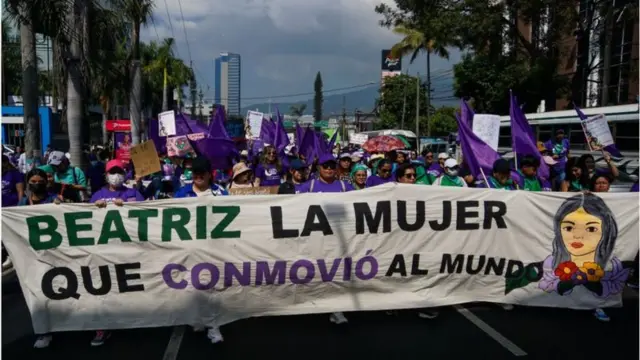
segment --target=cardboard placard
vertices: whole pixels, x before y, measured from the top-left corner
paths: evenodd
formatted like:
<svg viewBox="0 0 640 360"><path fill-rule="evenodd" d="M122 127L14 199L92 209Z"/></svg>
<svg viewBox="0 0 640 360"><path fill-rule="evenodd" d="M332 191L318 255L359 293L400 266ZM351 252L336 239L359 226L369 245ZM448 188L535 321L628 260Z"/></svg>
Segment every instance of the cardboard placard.
<svg viewBox="0 0 640 360"><path fill-rule="evenodd" d="M262 187L240 188L232 188L228 191L230 195L268 195L277 194L279 186L264 186Z"/></svg>
<svg viewBox="0 0 640 360"><path fill-rule="evenodd" d="M161 171L160 163L155 146L154 142L149 140L130 149L130 155L134 165L137 176L146 176Z"/></svg>

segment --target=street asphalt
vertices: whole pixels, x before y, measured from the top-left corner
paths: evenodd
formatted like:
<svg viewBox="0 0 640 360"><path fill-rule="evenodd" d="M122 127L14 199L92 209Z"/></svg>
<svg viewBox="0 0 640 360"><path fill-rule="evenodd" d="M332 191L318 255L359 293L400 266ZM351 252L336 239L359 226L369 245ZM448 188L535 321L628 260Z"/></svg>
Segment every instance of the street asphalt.
<svg viewBox="0 0 640 360"><path fill-rule="evenodd" d="M589 311L544 308L518 307L508 312L497 305L484 303L442 308L439 317L433 320L419 319L414 311L402 311L393 316L382 312L363 312L346 314L350 322L346 325L335 325L329 322L327 315L287 316L245 319L222 327L225 343L212 345L203 333L196 333L187 327L142 329L116 331L103 347L90 347L91 332L56 333L49 348L33 349L34 338L26 305L15 279L3 280L2 298L2 358L11 360L44 359L50 360L101 359L133 360L268 359L297 359L304 357L315 359L472 359L488 359L492 360L524 358L535 359L639 359L639 308L637 290L625 289L623 308L606 309L612 320L608 323L599 322Z"/></svg>

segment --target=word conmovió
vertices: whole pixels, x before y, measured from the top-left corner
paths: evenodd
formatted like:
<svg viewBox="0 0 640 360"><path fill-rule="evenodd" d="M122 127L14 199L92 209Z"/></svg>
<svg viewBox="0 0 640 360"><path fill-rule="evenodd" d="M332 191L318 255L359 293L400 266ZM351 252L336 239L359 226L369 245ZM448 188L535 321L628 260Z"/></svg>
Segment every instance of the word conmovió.
<svg viewBox="0 0 640 360"><path fill-rule="evenodd" d="M378 274L378 260L368 252L364 257L357 259L349 257L332 259L332 261L299 259L294 261L278 260L269 262L265 261L256 261L254 267L252 262L245 262L238 264L226 262L219 265L207 262L197 264L189 269L181 264L172 263L165 266L162 271L162 276L166 285L173 289L182 290L190 286L198 290L212 290L219 284L225 288L237 285L243 286L282 285L288 282L295 285L308 284L315 280L323 282L361 280L371 280Z"/></svg>

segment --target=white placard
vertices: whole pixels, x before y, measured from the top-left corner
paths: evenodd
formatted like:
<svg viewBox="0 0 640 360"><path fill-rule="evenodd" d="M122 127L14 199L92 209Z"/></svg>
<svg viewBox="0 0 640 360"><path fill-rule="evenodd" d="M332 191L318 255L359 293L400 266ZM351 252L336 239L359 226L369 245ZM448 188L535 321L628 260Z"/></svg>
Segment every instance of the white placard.
<svg viewBox="0 0 640 360"><path fill-rule="evenodd" d="M164 112L158 114L159 128L159 136L163 137L172 136L176 135L175 112L173 110Z"/></svg>
<svg viewBox="0 0 640 360"><path fill-rule="evenodd" d="M257 138L260 136L262 121L264 117L264 113L253 111L248 111L246 119L249 126L248 134L249 132L249 138Z"/></svg>
<svg viewBox="0 0 640 360"><path fill-rule="evenodd" d="M487 144L493 149L497 152L499 140L500 126L500 116L491 114L475 114L473 118L472 131L477 136Z"/></svg>
<svg viewBox="0 0 640 360"><path fill-rule="evenodd" d="M606 115L600 114L588 118L582 122L586 140L592 152L593 151L599 151L608 146L614 144L614 141L605 116Z"/></svg>
<svg viewBox="0 0 640 360"><path fill-rule="evenodd" d="M368 139L368 135L359 133L353 133L349 135L349 143L360 145L364 144Z"/></svg>

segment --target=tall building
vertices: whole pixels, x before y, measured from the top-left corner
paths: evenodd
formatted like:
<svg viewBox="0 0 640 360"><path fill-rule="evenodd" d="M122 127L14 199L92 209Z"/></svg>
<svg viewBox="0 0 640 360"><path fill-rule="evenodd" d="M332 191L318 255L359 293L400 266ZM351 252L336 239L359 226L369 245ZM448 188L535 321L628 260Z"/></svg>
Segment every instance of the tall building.
<svg viewBox="0 0 640 360"><path fill-rule="evenodd" d="M215 104L223 105L229 115L233 115L240 116L241 100L241 58L239 54L229 53L221 53L219 57L215 59L215 71L214 100Z"/></svg>

